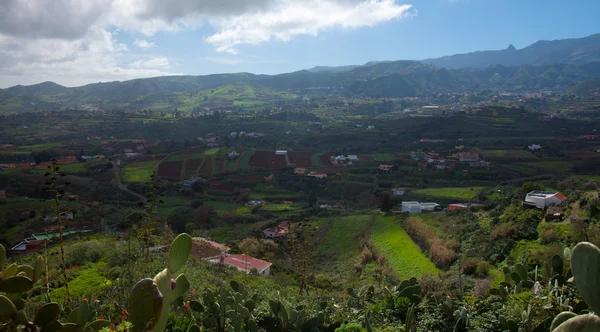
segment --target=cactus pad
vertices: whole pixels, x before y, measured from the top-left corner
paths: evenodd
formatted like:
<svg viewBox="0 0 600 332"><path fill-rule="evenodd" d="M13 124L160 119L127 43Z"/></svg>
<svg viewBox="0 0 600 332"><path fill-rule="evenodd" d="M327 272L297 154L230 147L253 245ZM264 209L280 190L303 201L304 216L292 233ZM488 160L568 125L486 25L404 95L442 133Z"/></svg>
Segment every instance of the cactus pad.
<svg viewBox="0 0 600 332"><path fill-rule="evenodd" d="M0 321L2 321L6 320L10 318L15 314L16 314L17 310L15 306L6 296L0 295Z"/></svg>
<svg viewBox="0 0 600 332"><path fill-rule="evenodd" d="M152 330L158 321L163 304L163 296L152 279L147 278L141 280L135 284L130 293L129 298L129 320L133 325L133 331L145 331Z"/></svg>
<svg viewBox="0 0 600 332"><path fill-rule="evenodd" d="M58 319L61 312L61 308L59 304L55 302L51 302L44 305L40 307L37 311L35 315L34 321L34 325L40 326L44 326L49 323Z"/></svg>
<svg viewBox="0 0 600 332"><path fill-rule="evenodd" d="M168 267L171 273L176 273L186 262L191 251L192 245L192 238L187 233L183 233L176 237L171 246L169 251L168 258Z"/></svg>
<svg viewBox="0 0 600 332"><path fill-rule="evenodd" d="M571 267L577 288L588 305L595 313L600 313L600 296L599 292L600 288L600 278L597 277L600 275L600 250L593 244L587 242L583 242L576 245L572 252L571 261Z"/></svg>
<svg viewBox="0 0 600 332"><path fill-rule="evenodd" d="M592 314L587 315L580 315L569 319L565 321L551 332L595 332L600 330L600 317ZM560 314L557 318L561 316Z"/></svg>
<svg viewBox="0 0 600 332"><path fill-rule="evenodd" d="M18 276L13 276L3 280L0 283L0 292L9 293L22 293L28 291L32 289L34 284L30 278L24 276L16 275Z"/></svg>

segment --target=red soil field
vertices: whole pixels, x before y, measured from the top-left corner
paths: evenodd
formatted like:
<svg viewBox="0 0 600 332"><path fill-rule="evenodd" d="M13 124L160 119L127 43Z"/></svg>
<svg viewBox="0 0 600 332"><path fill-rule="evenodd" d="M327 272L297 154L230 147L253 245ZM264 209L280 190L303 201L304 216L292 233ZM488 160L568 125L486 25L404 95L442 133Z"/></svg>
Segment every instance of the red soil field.
<svg viewBox="0 0 600 332"><path fill-rule="evenodd" d="M185 164L184 173L185 177L191 177L195 175L196 174L196 170L202 165L203 159L190 159L185 162Z"/></svg>
<svg viewBox="0 0 600 332"><path fill-rule="evenodd" d="M319 161L320 159L320 163L324 165L330 165L331 163L330 159L329 158L333 155L330 153L326 153L322 155L321 154Z"/></svg>
<svg viewBox="0 0 600 332"><path fill-rule="evenodd" d="M175 178L179 178L181 173L182 163L181 161L177 162L169 162L161 163L158 168L158 176L162 177Z"/></svg>
<svg viewBox="0 0 600 332"><path fill-rule="evenodd" d="M271 169L284 168L288 165L285 159L285 156L281 155L276 155L275 152L269 151L256 151L249 161L249 165L253 167Z"/></svg>
<svg viewBox="0 0 600 332"><path fill-rule="evenodd" d="M334 167L333 168L329 168L319 169L315 171L319 174L331 174L342 173L342 167Z"/></svg>
<svg viewBox="0 0 600 332"><path fill-rule="evenodd" d="M143 155L145 156L136 157L136 159L134 160L141 162L154 161L161 160L165 158L165 155Z"/></svg>
<svg viewBox="0 0 600 332"><path fill-rule="evenodd" d="M575 151L568 154L575 159L600 159L600 153L587 151Z"/></svg>
<svg viewBox="0 0 600 332"><path fill-rule="evenodd" d="M359 161L360 162L370 163L371 162L375 162L375 161L372 157L365 155L358 155Z"/></svg>
<svg viewBox="0 0 600 332"><path fill-rule="evenodd" d="M312 153L310 152L288 152L288 156L290 163L294 164L299 167L311 167L312 165L312 159L311 161Z"/></svg>
<svg viewBox="0 0 600 332"><path fill-rule="evenodd" d="M205 158L205 161L201 168L198 170L198 174L205 177L212 176L212 160L209 158Z"/></svg>

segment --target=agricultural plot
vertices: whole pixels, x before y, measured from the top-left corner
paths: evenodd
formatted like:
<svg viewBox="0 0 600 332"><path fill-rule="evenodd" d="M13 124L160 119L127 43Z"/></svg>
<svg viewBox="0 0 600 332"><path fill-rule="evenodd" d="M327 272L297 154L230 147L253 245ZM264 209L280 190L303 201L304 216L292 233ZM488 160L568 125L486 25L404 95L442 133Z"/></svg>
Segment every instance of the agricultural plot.
<svg viewBox="0 0 600 332"><path fill-rule="evenodd" d="M271 184L267 183L258 183L251 191L249 195L249 199L260 199L269 201L276 200L292 200L299 199L303 197L302 193L295 192L275 187Z"/></svg>
<svg viewBox="0 0 600 332"><path fill-rule="evenodd" d="M573 164L567 161L540 161L542 162L537 162L519 163L519 165L532 168L538 169L543 171L567 173L572 172L572 168Z"/></svg>
<svg viewBox="0 0 600 332"><path fill-rule="evenodd" d="M193 159L202 159L204 155L204 154L200 152L197 152L193 153L184 153L172 154L164 161L168 162L172 162L183 161Z"/></svg>
<svg viewBox="0 0 600 332"><path fill-rule="evenodd" d="M290 162L291 163L297 165L295 166L304 167L309 167L313 166L312 161L312 155L314 155L310 152L288 152L288 158Z"/></svg>
<svg viewBox="0 0 600 332"><path fill-rule="evenodd" d="M145 162L134 162L121 169L120 170L122 181L126 183L131 182L145 182L149 181L152 174L156 169L160 161L149 161Z"/></svg>
<svg viewBox="0 0 600 332"><path fill-rule="evenodd" d="M476 198L479 193L487 187L450 187L448 188L434 188L420 189L412 191L411 194L439 198L449 199L466 200L470 200Z"/></svg>
<svg viewBox="0 0 600 332"><path fill-rule="evenodd" d="M330 153L325 153L319 156L319 163L322 165L331 165L330 157L333 155Z"/></svg>
<svg viewBox="0 0 600 332"><path fill-rule="evenodd" d="M575 151L568 153L573 159L591 159L596 160L600 159L600 153L591 151Z"/></svg>
<svg viewBox="0 0 600 332"><path fill-rule="evenodd" d="M479 153L483 158L489 161L495 162L510 161L516 161L514 160L523 161L534 161L538 159L536 156L524 150L518 149L474 149L474 151Z"/></svg>
<svg viewBox="0 0 600 332"><path fill-rule="evenodd" d="M287 163L284 155L277 155L272 151L256 151L252 157L250 158L249 165L256 168L275 169L285 168L287 165Z"/></svg>
<svg viewBox="0 0 600 332"><path fill-rule="evenodd" d="M244 151L240 157L238 159L238 164L241 169L249 169L250 167L250 161L256 151L255 149L249 149L245 151Z"/></svg>
<svg viewBox="0 0 600 332"><path fill-rule="evenodd" d="M321 162L320 157L324 154L322 153L314 153L311 157L311 162L313 166L322 166L323 164Z"/></svg>
<svg viewBox="0 0 600 332"><path fill-rule="evenodd" d="M376 161L382 162L385 161L390 161L395 159L396 158L394 154L384 153L380 153L376 154L371 154L368 156Z"/></svg>
<svg viewBox="0 0 600 332"><path fill-rule="evenodd" d="M201 159L189 159L185 161L184 166L184 178L194 177L197 173L198 168L204 163L204 158L199 158Z"/></svg>
<svg viewBox="0 0 600 332"><path fill-rule="evenodd" d="M399 224L395 222L393 217L376 217L375 221L371 229L371 239L375 244L375 246L385 254L390 264L398 274L401 280L413 277L419 277L427 273L437 274L437 270L435 266L412 240L403 228Z"/></svg>
<svg viewBox="0 0 600 332"><path fill-rule="evenodd" d="M316 251L318 258L321 267L333 273L342 275L349 272L353 265L356 258L360 253L360 247L358 241L354 240L354 235L364 229L371 216L347 216L328 220L323 222L319 227L326 227L327 231Z"/></svg>
<svg viewBox="0 0 600 332"><path fill-rule="evenodd" d="M180 178L181 174L182 166L183 163L180 161L176 162L164 162L159 165L158 170L158 175L159 177L170 178Z"/></svg>

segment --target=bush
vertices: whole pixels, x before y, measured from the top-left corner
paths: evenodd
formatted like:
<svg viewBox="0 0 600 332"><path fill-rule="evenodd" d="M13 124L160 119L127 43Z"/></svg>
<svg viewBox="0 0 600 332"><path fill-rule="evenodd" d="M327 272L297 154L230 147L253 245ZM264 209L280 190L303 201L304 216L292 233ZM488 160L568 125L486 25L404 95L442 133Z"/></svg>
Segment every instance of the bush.
<svg viewBox="0 0 600 332"><path fill-rule="evenodd" d="M93 263L98 261L103 257L104 251L102 244L94 241L95 242L81 242L75 243L69 246L66 251L66 263L68 267L77 266L82 266L90 262Z"/></svg>
<svg viewBox="0 0 600 332"><path fill-rule="evenodd" d="M462 269L464 274L469 275L473 275L476 271L477 265L480 261L476 258L472 257L465 260L462 265Z"/></svg>
<svg viewBox="0 0 600 332"><path fill-rule="evenodd" d="M438 292L442 290L443 290L443 283L439 278L432 274L428 273L426 274L425 274L419 278L418 283L421 288L423 293L426 294L430 294Z"/></svg>
<svg viewBox="0 0 600 332"><path fill-rule="evenodd" d="M514 234L515 230L513 226L507 223L504 223L495 228L491 235L492 240L500 239L505 238L512 237L513 233Z"/></svg>
<svg viewBox="0 0 600 332"><path fill-rule="evenodd" d="M475 272L476 276L481 278L486 277L489 275L489 271L491 267L491 264L486 261L479 261L477 264Z"/></svg>
<svg viewBox="0 0 600 332"><path fill-rule="evenodd" d="M541 243L543 244L547 244L555 242L558 238L558 234L551 229L547 229L543 231L541 235Z"/></svg>
<svg viewBox="0 0 600 332"><path fill-rule="evenodd" d="M200 200L195 200L191 202L190 205L193 209L196 209L202 206L203 204L204 203Z"/></svg>
<svg viewBox="0 0 600 332"><path fill-rule="evenodd" d="M485 298L485 297L489 296L489 291L491 287L492 283L492 281L488 279L483 279L481 280L477 280L474 290L474 296L481 298Z"/></svg>
<svg viewBox="0 0 600 332"><path fill-rule="evenodd" d="M439 237L434 229L416 218L408 218L405 224L406 231L415 242L424 250L429 251L429 258L439 267L445 267L450 265L457 257L454 250L459 244L455 241L445 241Z"/></svg>
<svg viewBox="0 0 600 332"><path fill-rule="evenodd" d="M345 323L340 326L341 327L336 328L334 332L360 332L364 331L364 330L361 325L362 324L352 323Z"/></svg>

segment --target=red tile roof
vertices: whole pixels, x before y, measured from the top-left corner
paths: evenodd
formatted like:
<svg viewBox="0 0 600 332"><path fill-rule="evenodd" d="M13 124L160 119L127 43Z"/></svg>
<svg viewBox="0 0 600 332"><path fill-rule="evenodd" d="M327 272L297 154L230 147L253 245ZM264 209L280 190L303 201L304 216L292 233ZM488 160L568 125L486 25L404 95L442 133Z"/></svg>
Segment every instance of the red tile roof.
<svg viewBox="0 0 600 332"><path fill-rule="evenodd" d="M555 197L562 201L568 200L567 199L567 197L563 194L559 192L558 191L555 195Z"/></svg>
<svg viewBox="0 0 600 332"><path fill-rule="evenodd" d="M234 255L230 255L223 258L223 263L227 265L233 266L241 270L246 271L251 271L253 268L261 272L270 267L272 263L255 258L242 254L236 254Z"/></svg>

